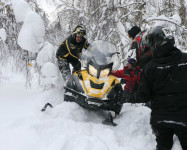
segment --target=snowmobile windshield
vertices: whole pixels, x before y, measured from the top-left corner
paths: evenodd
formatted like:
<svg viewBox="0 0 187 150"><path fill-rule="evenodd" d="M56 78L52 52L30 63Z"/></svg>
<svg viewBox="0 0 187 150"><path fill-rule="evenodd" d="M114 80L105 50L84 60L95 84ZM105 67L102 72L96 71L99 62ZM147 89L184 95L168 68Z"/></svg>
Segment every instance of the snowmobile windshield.
<svg viewBox="0 0 187 150"><path fill-rule="evenodd" d="M111 70L117 70L119 67L121 62L119 56L118 57L119 52L117 52L116 46L113 44L107 41L102 40L98 40L96 41L91 42L87 50L82 55L81 59L83 67L87 67L89 61L92 61L92 64L97 64L98 66L102 66L103 70L105 67L103 67L113 63ZM107 70L103 71L106 72L106 71Z"/></svg>

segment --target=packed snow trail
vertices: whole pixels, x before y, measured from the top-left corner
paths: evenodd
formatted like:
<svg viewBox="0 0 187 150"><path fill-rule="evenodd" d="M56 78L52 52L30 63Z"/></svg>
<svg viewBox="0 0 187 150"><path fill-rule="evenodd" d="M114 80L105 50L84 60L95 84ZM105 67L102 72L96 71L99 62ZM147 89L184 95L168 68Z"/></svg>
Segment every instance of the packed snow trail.
<svg viewBox="0 0 187 150"><path fill-rule="evenodd" d="M39 88L35 88L26 90L24 85L24 81L19 77L11 77L11 80L7 78L0 81L0 149L3 150L89 150L154 150L155 146L155 137L152 133L149 123L150 115L150 109L139 104L139 105L124 104L121 114L118 119L113 120L119 125L115 127L104 125L101 123L105 117L106 113L99 111L98 112L90 111L79 106L78 104L69 102L63 102L63 90L54 89L54 90L43 91ZM54 105L54 109L48 108L45 113L40 111L46 102L50 102ZM175 138L175 144L173 150L181 150L178 140Z"/></svg>

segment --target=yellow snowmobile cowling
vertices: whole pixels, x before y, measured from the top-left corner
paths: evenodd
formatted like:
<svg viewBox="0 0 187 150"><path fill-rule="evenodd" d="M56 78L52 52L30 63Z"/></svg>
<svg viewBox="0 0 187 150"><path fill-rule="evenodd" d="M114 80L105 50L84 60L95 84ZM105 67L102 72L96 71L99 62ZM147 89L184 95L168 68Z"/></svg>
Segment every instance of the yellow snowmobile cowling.
<svg viewBox="0 0 187 150"><path fill-rule="evenodd" d="M81 72L82 77L82 81L81 79L80 82L83 88L86 95L92 97L103 99L106 98L107 95L111 90L117 83L120 83L118 79L115 77L111 75L101 78L97 79L98 78L91 76L86 70L82 70L84 71L79 72L79 76ZM78 77L78 74L74 74L77 75Z"/></svg>
<svg viewBox="0 0 187 150"><path fill-rule="evenodd" d="M76 102L77 103L85 108L97 110L99 109L102 110L114 111L117 116L120 112L122 107L122 97L123 90L119 81L115 76L109 75L105 77L99 78L99 79L91 75L86 71L88 70L82 70L82 71L72 74L71 77L67 83L68 84L64 87L65 91L64 101Z"/></svg>

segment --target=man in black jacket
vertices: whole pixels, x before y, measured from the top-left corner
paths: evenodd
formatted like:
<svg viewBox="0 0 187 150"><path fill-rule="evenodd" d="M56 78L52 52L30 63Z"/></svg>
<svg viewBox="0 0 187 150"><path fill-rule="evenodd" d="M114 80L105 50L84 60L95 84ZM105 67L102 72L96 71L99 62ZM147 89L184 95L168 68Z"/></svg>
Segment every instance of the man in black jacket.
<svg viewBox="0 0 187 150"><path fill-rule="evenodd" d="M151 110L152 108L151 117L151 125L156 137L157 146L157 150L171 150L173 143L173 135L175 134L178 138L182 146L183 150L187 150L187 54L182 52L174 46L174 38L171 36L166 36L165 32L163 27L158 26L149 31L143 42L152 50L153 54L153 58L144 68L139 86L137 91L127 98L127 102L134 103L143 103L151 100Z"/></svg>
<svg viewBox="0 0 187 150"><path fill-rule="evenodd" d="M64 80L65 81L67 81L68 80L71 73L69 65L69 62L73 67L73 72L81 70L81 64L79 60L81 56L82 50L84 47L86 50L89 44L84 36L85 34L86 36L86 31L83 26L79 25L74 29L74 30L72 35L67 38L60 46L57 51L56 56L58 63L59 69L61 73Z"/></svg>

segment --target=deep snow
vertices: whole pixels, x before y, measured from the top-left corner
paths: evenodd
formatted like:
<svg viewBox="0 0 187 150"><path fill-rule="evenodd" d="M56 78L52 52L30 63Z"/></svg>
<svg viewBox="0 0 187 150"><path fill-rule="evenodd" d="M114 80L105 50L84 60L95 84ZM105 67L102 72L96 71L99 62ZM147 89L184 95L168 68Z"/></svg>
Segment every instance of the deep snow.
<svg viewBox="0 0 187 150"><path fill-rule="evenodd" d="M25 89L25 84L24 77L21 76L9 71L11 69L6 68L5 71L0 65L0 150L89 150L154 150L156 145L155 141L155 137L152 132L149 122L151 110L148 108L139 104L132 105L130 104L124 104L121 114L115 121L119 126L113 127L101 124L105 117L107 112L97 112L86 110L75 103L63 102L63 89L56 89L44 91L39 87L35 85L30 89ZM48 49L50 47L44 45L43 37L45 33L43 22L40 17L36 13L32 11L28 4L23 0L13 0L13 7L17 22L23 22L22 28L18 36L18 42L21 47L31 52L37 52L40 50L41 54L39 53L37 61L41 67L47 62L52 62L52 51ZM51 22L55 19L54 7L49 3L45 3L42 1L43 7L48 11ZM40 111L46 102L50 102L54 105L54 109L49 109L45 112ZM175 144L172 150L182 150L176 137L174 137ZM3 30L0 35L3 41L6 39L6 34ZM119 21L118 25L118 29L124 32L126 32ZM125 38L121 37L123 43L126 43ZM43 81L45 84L52 79ZM44 71L51 71L44 68ZM51 67L53 65L48 63ZM40 49L44 46L43 50ZM44 50L47 53L43 53ZM44 55L46 56L44 60Z"/></svg>
<svg viewBox="0 0 187 150"><path fill-rule="evenodd" d="M150 115L150 109L140 104L133 105L129 104L124 104L121 115L115 121L119 126L114 127L101 124L107 112L101 112L103 111L96 112L87 110L79 106L78 104L69 102L63 102L63 90L56 89L44 91L39 87L36 86L31 89L25 89L25 82L22 76L5 71L0 76L0 149L3 150L89 150L153 150L155 147L155 137L152 133L149 123ZM46 102L50 102L54 105L53 109L48 108L46 112L40 112L41 109ZM178 140L174 137L175 143L173 150L181 150Z"/></svg>

